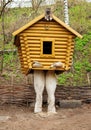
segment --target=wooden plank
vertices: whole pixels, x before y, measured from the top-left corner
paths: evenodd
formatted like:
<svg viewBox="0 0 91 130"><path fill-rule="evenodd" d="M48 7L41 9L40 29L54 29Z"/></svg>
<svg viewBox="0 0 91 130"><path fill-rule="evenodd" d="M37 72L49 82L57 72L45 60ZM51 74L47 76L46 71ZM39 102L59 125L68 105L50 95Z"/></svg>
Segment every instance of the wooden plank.
<svg viewBox="0 0 91 130"><path fill-rule="evenodd" d="M40 43L40 38L39 40L31 39L30 40L27 36L27 43L30 45L36 44L39 45Z"/></svg>
<svg viewBox="0 0 91 130"><path fill-rule="evenodd" d="M32 26L34 28L41 27L45 27L43 28L47 27L51 28L52 27L62 28L63 30L67 30L62 26L61 26L58 24L45 23L43 24L37 23ZM31 27L30 28L31 30Z"/></svg>
<svg viewBox="0 0 91 130"><path fill-rule="evenodd" d="M65 30L58 27L54 27L54 26L48 29L51 31L63 31ZM47 28L42 27L38 27L34 28L36 27L31 27L30 30L41 30L41 31L43 30L47 30ZM24 32L25 32L25 31L24 30Z"/></svg>
<svg viewBox="0 0 91 130"><path fill-rule="evenodd" d="M55 45L65 45L70 46L67 41L61 41L61 38L60 41L55 41ZM72 41L71 46L74 46L74 42L73 43Z"/></svg>
<svg viewBox="0 0 91 130"><path fill-rule="evenodd" d="M58 59L65 59L67 57L63 55L64 56L60 55L56 56L55 54L55 58Z"/></svg>
<svg viewBox="0 0 91 130"><path fill-rule="evenodd" d="M40 43L42 42L35 40L37 41L29 40L27 42L29 47L36 46L36 47L40 47ZM68 46L68 44L65 40L63 43L60 39L59 43L58 41L55 41L55 46L61 46L59 45L64 46ZM72 42L71 47L74 47L74 44ZM25 50L25 47L21 47L24 48Z"/></svg>
<svg viewBox="0 0 91 130"><path fill-rule="evenodd" d="M57 31L53 32L55 31L46 30L40 31L42 30L28 30L24 31L24 33L37 34L35 33L44 34L57 34L55 35L60 34L61 35L65 34L69 35L68 34L70 35L70 33L65 31Z"/></svg>
<svg viewBox="0 0 91 130"><path fill-rule="evenodd" d="M67 42L67 37L61 37L59 38L55 37L55 41L66 42Z"/></svg>
<svg viewBox="0 0 91 130"><path fill-rule="evenodd" d="M55 44L55 49L68 49L68 51L71 50L73 50L74 46L71 46L71 48L67 48L67 46L61 46L63 45L57 46Z"/></svg>
<svg viewBox="0 0 91 130"><path fill-rule="evenodd" d="M60 58L64 58L65 57L66 59L66 53L65 55L61 53L62 54L55 54L55 58L59 57ZM45 57L40 57L40 55L38 55L30 54L30 58L32 59L33 58L43 58Z"/></svg>
<svg viewBox="0 0 91 130"><path fill-rule="evenodd" d="M53 25L54 26L55 25L61 28L62 28L66 29L58 23L53 21L48 21L50 22L46 21L41 21L43 20L39 21L33 25L34 26L42 26L49 25ZM29 26L29 28L30 28L30 27ZM31 26L31 27L32 27L32 26Z"/></svg>
<svg viewBox="0 0 91 130"><path fill-rule="evenodd" d="M67 49L60 49L56 48L58 49L55 48L55 53L58 52L66 52Z"/></svg>
<svg viewBox="0 0 91 130"><path fill-rule="evenodd" d="M61 38L59 41L55 40L55 45L67 45L67 41L61 41Z"/></svg>
<svg viewBox="0 0 91 130"><path fill-rule="evenodd" d="M57 59L50 59L52 58L48 59L50 58L44 59L36 58L32 58L32 61L36 61L43 62L57 62ZM60 61L65 62L65 59L60 59Z"/></svg>
<svg viewBox="0 0 91 130"><path fill-rule="evenodd" d="M55 49L61 49L62 48L66 49L67 47L67 45L55 45Z"/></svg>
<svg viewBox="0 0 91 130"><path fill-rule="evenodd" d="M32 46L30 46L28 49L30 50L28 50L29 52L35 50L40 51L41 50L40 47L36 46L38 47L34 46L30 47ZM26 50L27 50L27 49L26 48Z"/></svg>
<svg viewBox="0 0 91 130"><path fill-rule="evenodd" d="M31 49L30 54L31 55L40 55L40 51L32 51Z"/></svg>
<svg viewBox="0 0 91 130"><path fill-rule="evenodd" d="M28 45L30 48L35 47L33 48L37 47L35 48L39 47L39 49L41 45L39 44L33 43Z"/></svg>
<svg viewBox="0 0 91 130"><path fill-rule="evenodd" d="M32 68L35 70L66 70L63 68L50 68L46 66L42 68Z"/></svg>
<svg viewBox="0 0 91 130"><path fill-rule="evenodd" d="M59 53L61 54L55 54L55 59L58 55L58 57L64 57L65 56L66 58L66 52L65 54Z"/></svg>
<svg viewBox="0 0 91 130"><path fill-rule="evenodd" d="M44 59L46 58L39 56L41 55L31 55L31 59L34 58L40 58L40 59L44 58ZM65 56L63 55L57 55L59 56L55 56L55 58L65 58Z"/></svg>
<svg viewBox="0 0 91 130"><path fill-rule="evenodd" d="M41 62L43 66L50 66L52 63L53 62Z"/></svg>
<svg viewBox="0 0 91 130"><path fill-rule="evenodd" d="M39 48L32 47L31 46L30 51L41 51L41 49Z"/></svg>
<svg viewBox="0 0 91 130"><path fill-rule="evenodd" d="M45 37L49 38L48 37L52 38L50 37L55 38L55 37L58 38L67 38L69 36L66 34L61 35L57 34L57 35L53 33L54 34L41 34L43 33L39 34L40 33L36 34L26 33L21 34L24 35L27 37L41 37L41 38Z"/></svg>
<svg viewBox="0 0 91 130"><path fill-rule="evenodd" d="M55 41L66 42L67 42L68 38L68 37L63 38L65 37L63 37L59 38L55 37ZM31 36L31 38L28 34L27 36L27 39L30 40L39 40L40 42L40 38L44 38L42 37L37 37ZM23 35L24 34L20 35L23 36ZM47 37L48 39L48 36Z"/></svg>

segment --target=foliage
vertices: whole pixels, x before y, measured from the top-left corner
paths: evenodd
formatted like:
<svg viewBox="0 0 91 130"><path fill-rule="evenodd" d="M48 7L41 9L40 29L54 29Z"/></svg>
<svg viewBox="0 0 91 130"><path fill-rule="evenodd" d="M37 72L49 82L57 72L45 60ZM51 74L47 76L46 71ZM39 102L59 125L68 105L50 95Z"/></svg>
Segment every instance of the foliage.
<svg viewBox="0 0 91 130"><path fill-rule="evenodd" d="M84 34L82 39L76 38L75 43L76 41L75 47L73 65L70 71L71 72L65 73L59 76L58 81L59 85L60 84L66 85L65 84L69 86L71 85L75 86L79 86L88 84L87 77L87 73L90 72L91 72L91 33L86 33L88 34ZM91 74L90 77L91 79Z"/></svg>
<svg viewBox="0 0 91 130"><path fill-rule="evenodd" d="M85 48L86 44L88 44L91 39L91 32L90 32L86 34L84 34L82 39L76 38L76 43L75 47L76 51L83 51L84 50L85 52Z"/></svg>

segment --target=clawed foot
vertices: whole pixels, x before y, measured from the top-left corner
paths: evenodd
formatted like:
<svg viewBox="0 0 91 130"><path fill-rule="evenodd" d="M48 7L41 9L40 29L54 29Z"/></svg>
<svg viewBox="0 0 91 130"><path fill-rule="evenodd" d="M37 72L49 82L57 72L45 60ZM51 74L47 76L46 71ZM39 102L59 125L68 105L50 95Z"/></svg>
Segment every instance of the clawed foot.
<svg viewBox="0 0 91 130"><path fill-rule="evenodd" d="M56 112L46 112L48 113L44 112L39 112L34 114L36 114L36 116L44 118L55 115L56 114L58 113Z"/></svg>
<svg viewBox="0 0 91 130"><path fill-rule="evenodd" d="M57 114L57 112L47 112L47 116L51 116Z"/></svg>
<svg viewBox="0 0 91 130"><path fill-rule="evenodd" d="M45 118L46 116L47 118L47 114L44 112L39 112L35 113L37 116Z"/></svg>

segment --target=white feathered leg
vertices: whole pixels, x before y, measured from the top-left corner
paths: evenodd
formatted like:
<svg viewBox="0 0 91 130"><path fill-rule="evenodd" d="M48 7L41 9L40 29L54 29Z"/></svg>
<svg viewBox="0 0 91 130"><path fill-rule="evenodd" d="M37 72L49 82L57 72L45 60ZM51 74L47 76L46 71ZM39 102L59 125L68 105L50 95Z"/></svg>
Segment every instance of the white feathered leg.
<svg viewBox="0 0 91 130"><path fill-rule="evenodd" d="M44 88L45 81L44 72L39 70L34 70L34 87L36 95L36 101L34 111L35 113L42 112L42 96Z"/></svg>
<svg viewBox="0 0 91 130"><path fill-rule="evenodd" d="M48 113L56 113L55 102L55 97L56 83L56 79L55 72L53 71L48 71L46 75L46 88L48 95Z"/></svg>

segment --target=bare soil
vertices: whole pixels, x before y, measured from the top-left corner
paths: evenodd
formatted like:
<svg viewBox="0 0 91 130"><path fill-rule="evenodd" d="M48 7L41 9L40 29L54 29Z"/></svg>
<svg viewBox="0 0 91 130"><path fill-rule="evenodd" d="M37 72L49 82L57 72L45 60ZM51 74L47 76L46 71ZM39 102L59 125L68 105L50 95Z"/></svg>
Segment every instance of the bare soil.
<svg viewBox="0 0 91 130"><path fill-rule="evenodd" d="M29 107L22 106L10 105L6 105L0 106L0 130L91 130L91 104L87 104L89 105L82 105L80 108L70 109L57 108L57 113L56 115L52 115L45 117L41 117L33 113L33 108ZM47 109L47 108L45 106L44 111L45 113Z"/></svg>

